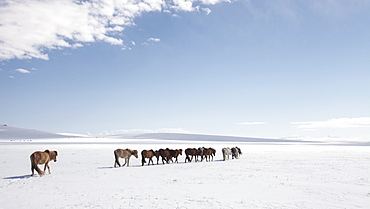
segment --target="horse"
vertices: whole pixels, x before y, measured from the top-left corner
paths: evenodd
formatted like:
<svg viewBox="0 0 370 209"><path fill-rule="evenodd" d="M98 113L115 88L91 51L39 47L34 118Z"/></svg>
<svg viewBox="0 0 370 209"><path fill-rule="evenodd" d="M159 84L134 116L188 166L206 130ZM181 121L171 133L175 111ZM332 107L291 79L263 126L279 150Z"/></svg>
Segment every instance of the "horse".
<svg viewBox="0 0 370 209"><path fill-rule="evenodd" d="M195 156L196 157L195 160L198 161L199 161L198 157L201 157L201 161L203 161L203 157L204 149L206 148L202 147L199 147L197 150L197 152Z"/></svg>
<svg viewBox="0 0 370 209"><path fill-rule="evenodd" d="M146 164L145 158L149 158L149 160L148 164L149 166L151 161L153 166L154 165L152 157L153 158L155 156L156 156L154 151L152 150L144 150L141 152L142 160L142 165L143 167L145 162Z"/></svg>
<svg viewBox="0 0 370 209"><path fill-rule="evenodd" d="M210 161L211 161L211 156L212 158L212 162L213 160L213 156L215 156L216 150L212 148L204 148L203 152L203 156L204 156L207 162Z"/></svg>
<svg viewBox="0 0 370 209"><path fill-rule="evenodd" d="M185 148L185 152L184 150L186 156L185 161L186 164L187 160L190 162L192 162L193 157L197 154L197 149L193 148L187 148L186 150ZM189 156L191 156L191 160L190 158Z"/></svg>
<svg viewBox="0 0 370 209"><path fill-rule="evenodd" d="M169 148L165 148L167 149L159 149L159 154L162 158L162 163L165 164L164 162L165 160L168 165L170 159L172 161L170 152Z"/></svg>
<svg viewBox="0 0 370 209"><path fill-rule="evenodd" d="M47 167L50 175L51 174L49 164L48 166L49 161L53 161L56 162L57 160L57 155L58 155L57 151L53 151L45 150L44 152L40 151L37 151L31 154L30 157L31 165L31 169L32 173L31 176L34 176L34 170L36 170L40 176L44 175ZM45 164L44 167L44 171L40 171L42 170L38 167L38 164Z"/></svg>
<svg viewBox="0 0 370 209"><path fill-rule="evenodd" d="M178 156L181 155L182 155L182 149L176 149L174 150L169 150L170 152L171 162L173 157L174 159L175 157L175 162L178 163Z"/></svg>
<svg viewBox="0 0 370 209"><path fill-rule="evenodd" d="M114 151L115 161L114 166L115 168L117 164L120 168L121 166L119 162L119 158L123 158L125 159L125 163L122 166L122 167L126 165L126 163L128 167L129 165L129 161L131 156L134 155L137 159L138 157L138 152L137 150L125 149L117 149Z"/></svg>
<svg viewBox="0 0 370 209"><path fill-rule="evenodd" d="M240 148L236 147L232 147L234 148L231 148L232 155L232 159L238 159L240 154L241 154L241 152Z"/></svg>
<svg viewBox="0 0 370 209"><path fill-rule="evenodd" d="M231 152L231 150L228 146L227 148L223 148L222 150L223 156L223 161L228 160L229 160L229 155L233 154Z"/></svg>
<svg viewBox="0 0 370 209"><path fill-rule="evenodd" d="M197 148L199 149L193 148L187 148L185 151L186 158L185 159L185 164L187 161L192 162L193 157L195 157L195 161L198 161L198 156L201 156L203 160L202 154L203 156L203 148ZM190 155L191 157L191 158L189 157Z"/></svg>

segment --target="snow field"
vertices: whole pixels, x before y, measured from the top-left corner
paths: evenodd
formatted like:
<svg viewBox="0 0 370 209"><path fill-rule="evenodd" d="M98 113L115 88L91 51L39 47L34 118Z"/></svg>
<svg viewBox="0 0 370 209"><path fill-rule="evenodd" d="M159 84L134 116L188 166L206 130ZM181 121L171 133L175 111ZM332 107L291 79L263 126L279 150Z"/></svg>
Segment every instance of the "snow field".
<svg viewBox="0 0 370 209"><path fill-rule="evenodd" d="M1 143L0 150L1 180L0 189L2 196L0 202L1 208L128 208L293 208L367 208L370 203L370 185L369 181L370 165L370 149L365 146L334 146L294 144L252 143L203 143L173 142L167 143L163 141L150 143L100 143L96 144L82 143L55 143L55 140L44 140L43 143L26 142L22 143ZM178 164L141 166L141 156L137 159L132 156L129 167L113 168L114 158L113 151L118 148L136 149L140 152L144 149L155 149L164 148L177 149L196 148L201 146L214 147L217 151L213 162L184 163L185 155L180 156ZM50 162L52 175L47 174L42 177L31 177L29 156L33 151L46 149L57 150L59 154L58 162ZM238 145L244 154L237 160L222 161L221 149L227 146L231 147Z"/></svg>

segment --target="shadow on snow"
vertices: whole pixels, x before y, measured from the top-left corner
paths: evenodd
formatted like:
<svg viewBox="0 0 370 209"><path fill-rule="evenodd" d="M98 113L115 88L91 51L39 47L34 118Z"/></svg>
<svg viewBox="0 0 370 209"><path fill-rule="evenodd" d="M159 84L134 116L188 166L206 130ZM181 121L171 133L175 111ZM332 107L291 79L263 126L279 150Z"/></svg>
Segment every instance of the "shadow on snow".
<svg viewBox="0 0 370 209"><path fill-rule="evenodd" d="M31 178L32 177L30 174L28 175L14 176L2 178L5 179L9 179L7 180L12 179L14 179L12 180L17 179L22 179Z"/></svg>

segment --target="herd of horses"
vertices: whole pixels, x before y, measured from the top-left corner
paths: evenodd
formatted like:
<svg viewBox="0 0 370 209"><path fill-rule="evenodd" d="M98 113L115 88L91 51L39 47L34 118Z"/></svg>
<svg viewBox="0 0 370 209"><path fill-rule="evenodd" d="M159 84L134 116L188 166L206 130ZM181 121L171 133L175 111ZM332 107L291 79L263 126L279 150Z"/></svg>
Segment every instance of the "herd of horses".
<svg viewBox="0 0 370 209"><path fill-rule="evenodd" d="M167 149L152 150L142 150L141 154L142 160L142 167L146 163L146 159L148 159L148 165L154 165L153 159L155 156L158 165L161 158L163 164L168 163L178 163L178 157L183 154L183 149L173 149L165 148ZM31 154L30 158L31 162L31 166L32 176L34 176L35 169L40 176L44 175L47 167L50 175L50 171L49 162L52 161L56 162L58 154L57 151L44 150L46 151L37 151ZM200 148L188 148L184 150L185 158L185 163L194 161L196 162L206 160L207 162L212 161L214 156L216 155L216 150L213 148L198 147ZM122 167L126 165L129 166L129 161L132 156L138 158L138 151L129 149L115 149L114 154L115 158L114 167L121 167L119 160L121 158L125 159L125 162ZM222 149L223 161L230 159L230 154L232 157L232 159L238 159L242 153L240 148L236 147L231 148L227 147ZM37 166L44 164L44 169L43 171Z"/></svg>

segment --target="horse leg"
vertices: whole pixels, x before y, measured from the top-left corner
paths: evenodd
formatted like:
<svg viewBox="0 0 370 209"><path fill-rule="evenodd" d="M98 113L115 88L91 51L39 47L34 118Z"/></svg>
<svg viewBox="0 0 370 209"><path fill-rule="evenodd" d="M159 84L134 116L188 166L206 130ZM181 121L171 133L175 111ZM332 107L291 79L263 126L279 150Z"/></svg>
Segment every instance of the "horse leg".
<svg viewBox="0 0 370 209"><path fill-rule="evenodd" d="M119 162L119 158L116 157L115 163L114 166L115 168L117 164L119 168L120 166L121 168L121 164Z"/></svg>
<svg viewBox="0 0 370 209"><path fill-rule="evenodd" d="M142 157L142 165L143 167L145 162L146 163L145 159L146 158ZM149 162L150 162L150 161L149 160Z"/></svg>
<svg viewBox="0 0 370 209"><path fill-rule="evenodd" d="M48 166L48 162L46 162L44 166L44 171L43 172L45 173L47 167L49 171L49 175L50 173L50 167Z"/></svg>
<svg viewBox="0 0 370 209"><path fill-rule="evenodd" d="M162 163L165 164L164 160L166 159L162 156L161 155L162 159Z"/></svg>
<svg viewBox="0 0 370 209"><path fill-rule="evenodd" d="M127 163L127 158L125 158L125 163L121 166L124 167Z"/></svg>
<svg viewBox="0 0 370 209"><path fill-rule="evenodd" d="M34 176L34 171L36 170L37 173L37 169L33 166L35 165L31 165L31 169L32 173L31 176Z"/></svg>

